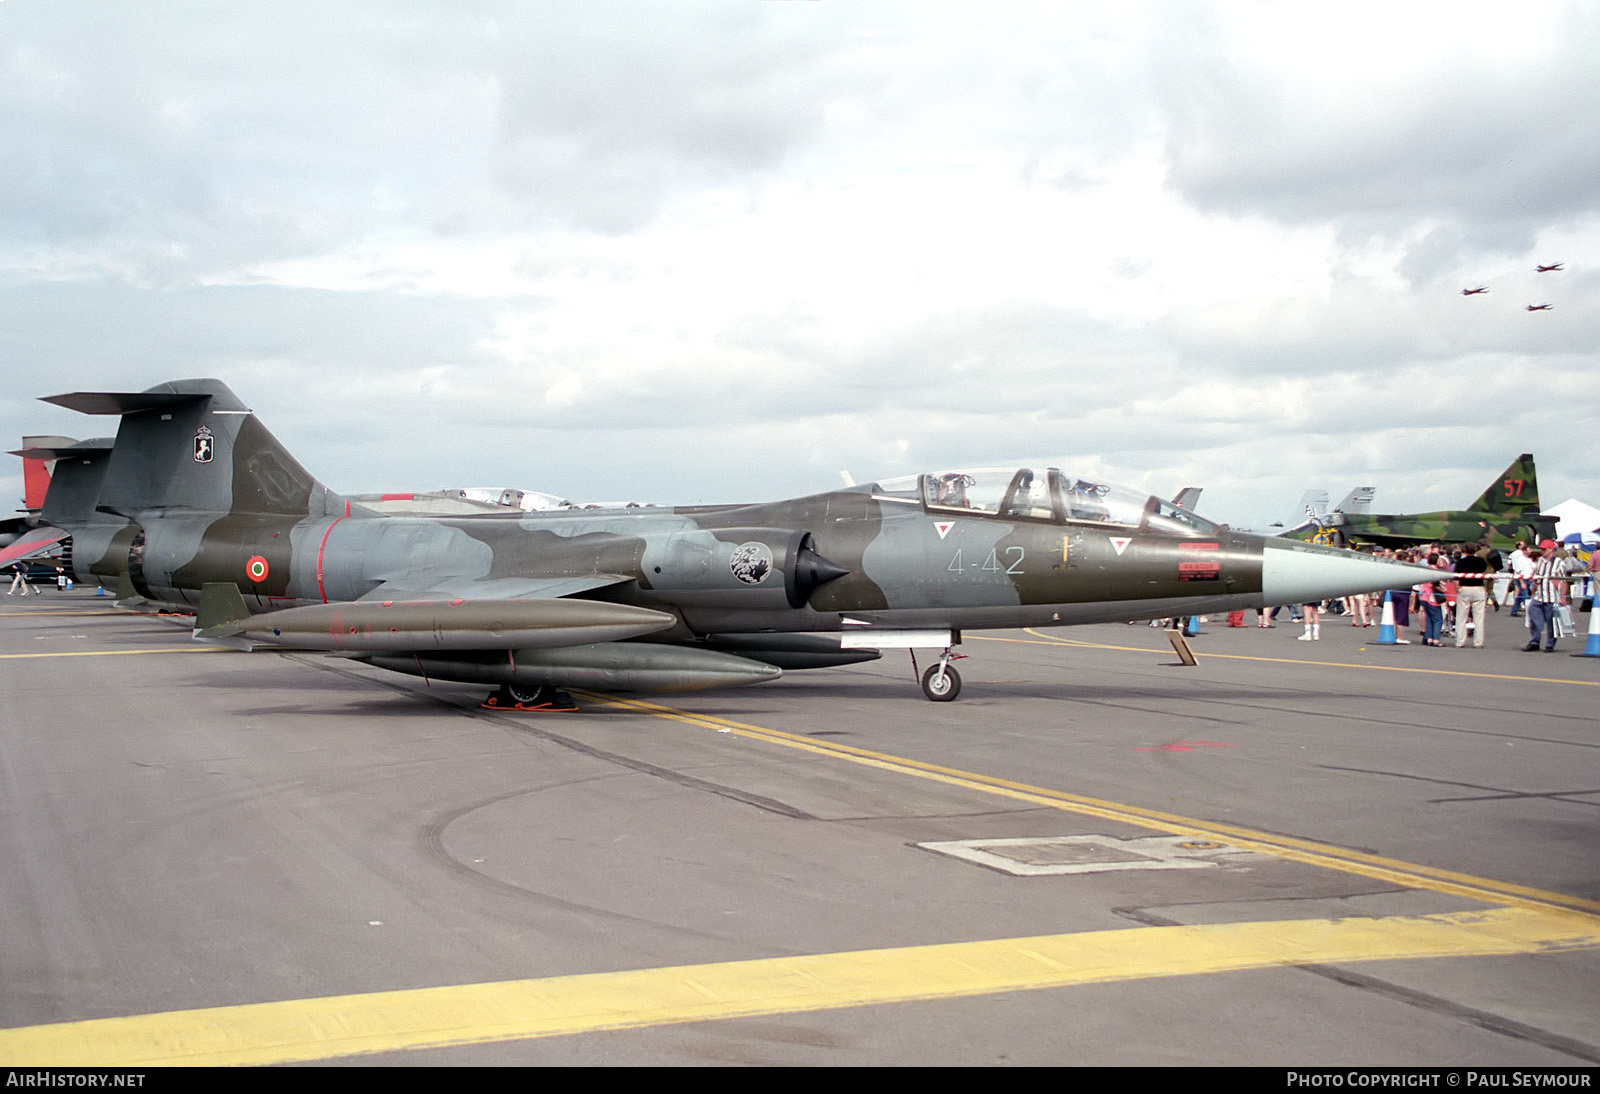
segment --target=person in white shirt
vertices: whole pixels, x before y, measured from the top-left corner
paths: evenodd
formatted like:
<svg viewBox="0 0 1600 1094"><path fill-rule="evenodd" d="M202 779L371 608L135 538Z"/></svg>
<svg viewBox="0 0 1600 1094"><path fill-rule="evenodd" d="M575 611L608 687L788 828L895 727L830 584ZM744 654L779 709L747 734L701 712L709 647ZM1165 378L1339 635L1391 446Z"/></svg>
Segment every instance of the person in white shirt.
<svg viewBox="0 0 1600 1094"><path fill-rule="evenodd" d="M1510 616L1517 616L1521 615L1521 605L1528 599L1529 583L1535 563L1529 556L1526 543L1519 540L1515 549L1507 558L1513 581L1514 593L1511 605Z"/></svg>

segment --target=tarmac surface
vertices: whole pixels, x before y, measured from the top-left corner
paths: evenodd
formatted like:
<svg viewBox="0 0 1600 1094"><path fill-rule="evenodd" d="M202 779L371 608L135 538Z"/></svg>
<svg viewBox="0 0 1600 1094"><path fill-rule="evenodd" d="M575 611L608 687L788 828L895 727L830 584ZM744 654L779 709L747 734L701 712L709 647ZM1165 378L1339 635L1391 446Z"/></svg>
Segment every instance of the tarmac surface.
<svg viewBox="0 0 1600 1094"><path fill-rule="evenodd" d="M1556 654L1524 653L1521 621L1490 613L1486 650L1376 644L1378 634L1329 617L1318 643L1296 641L1300 627L1228 629L1214 618L1193 642L1200 664L1181 668L1163 633L1140 624L967 635L959 701L926 702L903 651L862 667L797 673L752 689L662 696L584 696L580 715L522 715L478 709L486 689L403 677L323 654L215 651L190 640L186 620L130 615L88 592L47 592L0 608L0 1065L143 1066L162 1063L1595 1065L1600 1057L1600 666L1578 634Z"/></svg>

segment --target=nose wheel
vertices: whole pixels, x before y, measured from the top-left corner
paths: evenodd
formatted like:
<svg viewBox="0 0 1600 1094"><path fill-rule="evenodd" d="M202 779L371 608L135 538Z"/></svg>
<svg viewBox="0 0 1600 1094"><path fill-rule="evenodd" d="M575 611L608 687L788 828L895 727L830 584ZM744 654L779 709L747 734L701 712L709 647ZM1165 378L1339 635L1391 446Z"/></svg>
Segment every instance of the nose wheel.
<svg viewBox="0 0 1600 1094"><path fill-rule="evenodd" d="M965 656L961 654L955 654L947 648L936 663L928 668L921 676L921 688L928 699L935 702L951 702L959 695L961 688L961 678L954 668L952 662Z"/></svg>

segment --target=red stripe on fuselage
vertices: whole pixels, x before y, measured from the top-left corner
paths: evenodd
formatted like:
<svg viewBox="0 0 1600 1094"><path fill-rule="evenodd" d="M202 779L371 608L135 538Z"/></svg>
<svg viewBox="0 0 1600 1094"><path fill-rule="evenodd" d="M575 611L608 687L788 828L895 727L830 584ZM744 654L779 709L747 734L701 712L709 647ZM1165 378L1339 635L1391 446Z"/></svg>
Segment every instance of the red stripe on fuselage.
<svg viewBox="0 0 1600 1094"><path fill-rule="evenodd" d="M325 531L320 543L316 565L316 573L318 585L319 596L323 604L328 603L324 588L323 577L324 579L323 557L327 541L334 526L346 517L342 516L333 521Z"/></svg>

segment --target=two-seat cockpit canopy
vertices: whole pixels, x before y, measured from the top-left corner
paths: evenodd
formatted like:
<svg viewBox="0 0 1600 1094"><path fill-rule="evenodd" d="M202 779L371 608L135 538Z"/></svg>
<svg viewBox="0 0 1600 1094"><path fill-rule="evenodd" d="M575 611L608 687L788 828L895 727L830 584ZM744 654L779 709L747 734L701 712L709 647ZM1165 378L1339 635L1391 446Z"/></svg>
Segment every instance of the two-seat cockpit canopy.
<svg viewBox="0 0 1600 1094"><path fill-rule="evenodd" d="M1080 477L1051 468L954 470L885 480L875 484L871 494L882 499L919 504L929 513L947 513L1053 523L1088 523L1190 536L1215 536L1220 530L1216 525L1162 499L1090 478Z"/></svg>

